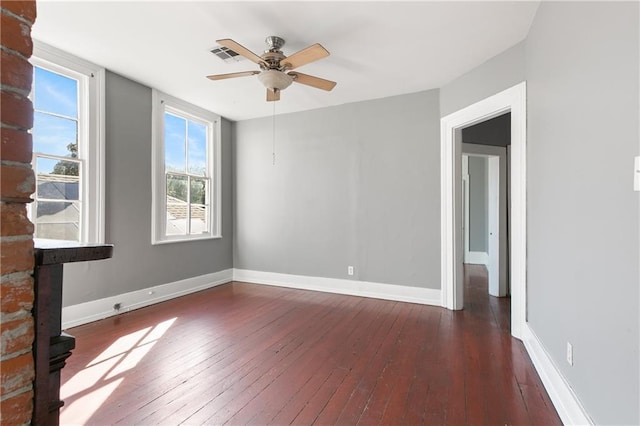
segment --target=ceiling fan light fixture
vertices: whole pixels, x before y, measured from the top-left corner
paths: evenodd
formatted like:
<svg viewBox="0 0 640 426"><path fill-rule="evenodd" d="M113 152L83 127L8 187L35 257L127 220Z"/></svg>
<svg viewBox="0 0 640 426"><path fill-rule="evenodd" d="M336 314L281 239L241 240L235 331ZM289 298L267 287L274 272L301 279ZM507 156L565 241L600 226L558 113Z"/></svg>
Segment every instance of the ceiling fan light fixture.
<svg viewBox="0 0 640 426"><path fill-rule="evenodd" d="M258 78L261 82L267 89L274 90L283 90L290 86L293 81L293 77L283 72L276 70L263 70L258 76Z"/></svg>

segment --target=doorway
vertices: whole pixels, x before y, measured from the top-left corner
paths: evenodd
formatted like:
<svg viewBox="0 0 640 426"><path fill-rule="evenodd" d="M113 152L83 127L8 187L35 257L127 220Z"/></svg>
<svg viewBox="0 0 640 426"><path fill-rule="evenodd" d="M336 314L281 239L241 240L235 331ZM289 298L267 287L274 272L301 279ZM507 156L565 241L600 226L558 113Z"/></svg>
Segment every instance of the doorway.
<svg viewBox="0 0 640 426"><path fill-rule="evenodd" d="M473 125L510 112L511 142L509 169L511 185L509 189L511 220L509 270L511 297L511 332L514 337L521 338L523 325L526 321L526 200L525 196L526 182L526 83L524 82L511 88L464 108L441 119L441 246L442 306L454 310L464 309L463 261L464 253L462 220L462 130Z"/></svg>
<svg viewBox="0 0 640 426"><path fill-rule="evenodd" d="M488 293L495 297L504 297L509 295L509 282L508 265L509 261L508 202L508 149L510 142L509 113L463 130L462 165L462 205L463 219L462 223L464 251L463 264L483 265L487 268ZM482 132L475 134L466 132L477 126ZM494 136L496 131L505 133L503 140ZM496 145L485 145L481 143L490 140Z"/></svg>

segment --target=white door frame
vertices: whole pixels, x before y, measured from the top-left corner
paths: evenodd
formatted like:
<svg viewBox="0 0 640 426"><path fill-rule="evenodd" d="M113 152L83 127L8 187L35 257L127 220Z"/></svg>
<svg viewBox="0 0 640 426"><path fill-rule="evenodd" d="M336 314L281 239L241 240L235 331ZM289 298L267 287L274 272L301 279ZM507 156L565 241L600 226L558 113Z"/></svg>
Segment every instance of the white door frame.
<svg viewBox="0 0 640 426"><path fill-rule="evenodd" d="M446 116L441 119L441 252L442 306L454 310L463 309L463 280L462 265L464 248L462 239L461 184L462 177L461 168L461 129L483 121L511 111L511 179L510 192L511 214L511 244L510 269L511 299L511 332L514 337L522 338L522 332L526 319L526 82L517 85Z"/></svg>

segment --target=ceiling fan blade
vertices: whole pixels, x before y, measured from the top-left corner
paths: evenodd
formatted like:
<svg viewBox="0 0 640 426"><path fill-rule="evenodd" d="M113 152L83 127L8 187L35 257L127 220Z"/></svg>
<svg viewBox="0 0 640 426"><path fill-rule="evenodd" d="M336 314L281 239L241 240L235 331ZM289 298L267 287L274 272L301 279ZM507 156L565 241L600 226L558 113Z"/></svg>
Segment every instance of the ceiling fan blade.
<svg viewBox="0 0 640 426"><path fill-rule="evenodd" d="M313 76L312 76L297 72L292 72L288 73L295 79L292 81L327 91L331 91L335 87L337 83L332 81Z"/></svg>
<svg viewBox="0 0 640 426"><path fill-rule="evenodd" d="M273 90L267 89L267 94L266 98L267 102L271 102L280 100L280 90Z"/></svg>
<svg viewBox="0 0 640 426"><path fill-rule="evenodd" d="M211 75L207 76L208 79L213 80L220 80L239 77L250 76L255 75L260 73L260 71L244 71L246 72L241 72L229 73L225 74Z"/></svg>
<svg viewBox="0 0 640 426"><path fill-rule="evenodd" d="M290 56L286 58L281 60L281 64L285 65L286 69L291 70L326 57L330 54L324 47L317 43L315 44L295 53Z"/></svg>
<svg viewBox="0 0 640 426"><path fill-rule="evenodd" d="M264 64L266 65L263 59L259 56L253 52L231 39L222 39L215 41L219 44L232 50L259 65Z"/></svg>

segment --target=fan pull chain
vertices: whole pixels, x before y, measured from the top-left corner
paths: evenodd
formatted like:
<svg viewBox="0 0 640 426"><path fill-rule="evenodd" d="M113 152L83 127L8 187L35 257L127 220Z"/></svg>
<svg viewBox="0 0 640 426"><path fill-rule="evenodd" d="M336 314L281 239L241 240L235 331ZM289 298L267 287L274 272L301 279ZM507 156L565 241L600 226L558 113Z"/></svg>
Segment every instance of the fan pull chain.
<svg viewBox="0 0 640 426"><path fill-rule="evenodd" d="M272 117L272 128L273 132L272 139L272 158L273 166L275 166L276 162L275 143L277 142L275 141L276 135L275 112L275 106L276 102L275 101L271 103L273 108Z"/></svg>

